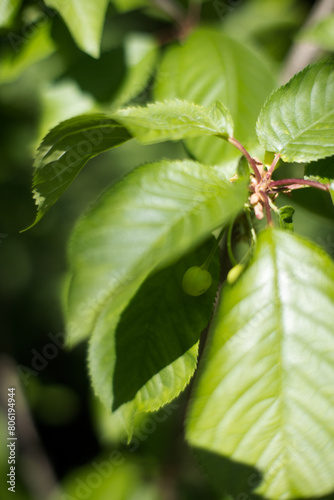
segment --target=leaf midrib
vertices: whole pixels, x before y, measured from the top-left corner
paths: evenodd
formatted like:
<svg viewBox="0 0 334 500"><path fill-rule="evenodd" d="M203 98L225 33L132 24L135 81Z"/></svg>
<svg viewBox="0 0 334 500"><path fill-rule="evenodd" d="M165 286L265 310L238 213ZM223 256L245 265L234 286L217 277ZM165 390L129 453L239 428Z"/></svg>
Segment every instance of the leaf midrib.
<svg viewBox="0 0 334 500"><path fill-rule="evenodd" d="M284 320L284 311L283 300L281 300L280 285L280 278L281 274L278 268L278 255L279 251L277 251L275 243L275 235L271 232L270 250L272 255L274 272L274 281L273 286L275 307L277 319L276 323L277 327L277 332L279 337L280 351L279 349L280 355L277 364L279 371L279 406L280 410L279 413L279 421L280 425L278 431L281 435L282 442L288 442L286 439L285 415L286 411L283 394L284 390L283 376L285 371L282 361L284 358L284 330L283 326ZM283 456L286 457L286 447L282 446L282 450L279 454L279 457ZM290 477L287 477L288 484L291 484ZM277 457L274 463L277 461Z"/></svg>

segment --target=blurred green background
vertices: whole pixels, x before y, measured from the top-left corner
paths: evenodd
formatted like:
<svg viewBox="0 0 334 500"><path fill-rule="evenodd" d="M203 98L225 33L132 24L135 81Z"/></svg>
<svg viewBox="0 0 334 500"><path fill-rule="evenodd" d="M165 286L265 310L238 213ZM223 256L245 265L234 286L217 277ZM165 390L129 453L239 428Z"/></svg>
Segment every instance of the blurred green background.
<svg viewBox="0 0 334 500"><path fill-rule="evenodd" d="M6 1L0 0L0 7L0 264L2 393L19 366L17 386L22 390L17 408L23 415L18 431L20 436L16 499L45 499L55 484L65 492L63 497L56 494L52 498L105 500L171 500L219 498L183 438L183 422L189 389L174 403L154 416L138 421L140 437L129 446L115 427L110 425L107 412L93 396L87 373L85 344L68 353L61 346L64 328L61 306L61 291L66 268L66 244L76 219L103 190L137 165L160 158L182 158L188 155L182 143L169 143L145 148L131 141L119 149L101 155L90 162L57 204L37 226L27 232L19 233L34 221L35 209L31 193L32 168L35 151L43 135L60 121L80 113L96 110L108 111L132 99L139 104L152 98L152 83L159 58L165 49L164 42L174 38L175 27L171 20L148 0L117 0L108 6L101 46L101 58L95 59L78 49L60 15L46 8L42 1L16 1L11 15L4 16ZM266 57L277 76L282 71L286 56L300 34L314 2L285 0L277 1L250 0L232 1L208 0L202 4L201 24L210 24L252 45ZM296 207L295 230L311 238L334 256L334 211L329 197L322 193L300 191L287 201ZM287 165L280 173L281 177L302 175L301 166ZM2 446L0 454L1 478L7 474L7 450ZM6 436L6 414L1 412L0 426ZM183 8L188 8L188 2L182 1ZM325 55L331 57L330 46Z"/></svg>

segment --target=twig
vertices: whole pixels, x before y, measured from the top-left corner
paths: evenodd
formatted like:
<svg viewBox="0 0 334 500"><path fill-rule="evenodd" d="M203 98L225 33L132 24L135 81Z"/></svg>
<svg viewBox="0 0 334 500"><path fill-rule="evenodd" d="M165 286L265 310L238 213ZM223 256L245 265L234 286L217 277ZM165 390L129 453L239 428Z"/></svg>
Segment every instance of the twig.
<svg viewBox="0 0 334 500"><path fill-rule="evenodd" d="M273 224L271 214L271 210L269 202L269 198L267 194L263 191L260 191L264 199L264 204L266 213L267 223L268 226L272 226Z"/></svg>
<svg viewBox="0 0 334 500"><path fill-rule="evenodd" d="M254 159L252 158L248 152L236 139L232 137L228 137L228 142L232 145L236 147L244 156L247 160L253 170L253 171L258 182L261 180L261 175L258 169Z"/></svg>
<svg viewBox="0 0 334 500"><path fill-rule="evenodd" d="M189 2L187 17L191 25L196 25L200 22L202 4L199 2Z"/></svg>
<svg viewBox="0 0 334 500"><path fill-rule="evenodd" d="M270 188L282 186L288 188L291 186L297 185L301 187L306 186L314 187L315 188L328 192L329 190L329 185L327 184L323 184L319 182L305 179L292 178L290 179L285 179L274 181L271 182L269 186Z"/></svg>
<svg viewBox="0 0 334 500"><path fill-rule="evenodd" d="M276 166L281 157L281 155L276 153L273 161L267 173L267 177L270 178L275 169Z"/></svg>
<svg viewBox="0 0 334 500"><path fill-rule="evenodd" d="M309 64L317 59L321 54L323 52L321 48L310 42L303 41L297 42L291 48L286 60L281 77L281 83L283 84L290 80L296 73L300 71ZM302 29L304 29L316 23L325 18L334 11L334 0L318 0L314 5Z"/></svg>

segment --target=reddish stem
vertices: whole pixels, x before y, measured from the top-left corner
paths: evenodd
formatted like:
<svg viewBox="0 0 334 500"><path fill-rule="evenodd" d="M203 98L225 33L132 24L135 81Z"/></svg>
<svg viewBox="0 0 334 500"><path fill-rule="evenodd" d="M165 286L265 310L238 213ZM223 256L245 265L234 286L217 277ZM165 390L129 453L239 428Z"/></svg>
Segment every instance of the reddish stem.
<svg viewBox="0 0 334 500"><path fill-rule="evenodd" d="M234 146L244 155L254 172L256 178L259 183L261 179L261 175L254 160L250 155L246 149L235 139L232 137L228 137L228 142Z"/></svg>
<svg viewBox="0 0 334 500"><path fill-rule="evenodd" d="M277 164L280 159L281 155L278 153L277 155L276 153L273 161L269 169L267 174L267 178L270 178L275 169L275 168Z"/></svg>
<svg viewBox="0 0 334 500"><path fill-rule="evenodd" d="M297 184L300 186L310 186L327 192L329 189L329 185L327 184L323 184L319 182L305 179L300 179L296 178L298 179L285 179L274 181L271 182L269 186L271 188L282 186L289 188L290 185L294 185Z"/></svg>
<svg viewBox="0 0 334 500"><path fill-rule="evenodd" d="M268 196L264 191L260 191L264 199L264 203L266 214L267 221L267 225L272 226L273 224L272 222L271 211Z"/></svg>

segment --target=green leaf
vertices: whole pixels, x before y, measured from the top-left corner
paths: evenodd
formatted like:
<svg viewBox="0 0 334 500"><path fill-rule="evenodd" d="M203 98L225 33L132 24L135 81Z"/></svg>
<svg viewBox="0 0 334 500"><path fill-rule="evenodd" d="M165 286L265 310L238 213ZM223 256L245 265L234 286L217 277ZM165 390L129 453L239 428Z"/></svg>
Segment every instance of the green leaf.
<svg viewBox="0 0 334 500"><path fill-rule="evenodd" d="M237 171L238 172L236 172L240 179L241 178L248 178L249 180L250 172L250 168L247 159L243 156L241 156L238 162Z"/></svg>
<svg viewBox="0 0 334 500"><path fill-rule="evenodd" d="M33 225L37 223L51 206L55 203L71 183L89 159L105 151L122 144L132 138L126 130L113 120L102 114L91 114L78 116L65 121L59 124L47 134L40 146L35 161L35 168L33 180L33 191L38 211L36 219Z"/></svg>
<svg viewBox="0 0 334 500"><path fill-rule="evenodd" d="M332 14L303 30L299 33L297 37L297 41L302 42L309 42L314 43L320 47L325 50L334 51L334 14Z"/></svg>
<svg viewBox="0 0 334 500"><path fill-rule="evenodd" d="M293 231L294 228L293 223L293 215L295 211L294 207L289 206L285 206L278 209L278 214L280 226L283 229L285 229Z"/></svg>
<svg viewBox="0 0 334 500"><path fill-rule="evenodd" d="M199 29L192 34L182 46L172 46L166 53L162 61L156 80L155 99L162 100L172 98L184 99L207 107L219 100L230 110L234 124L234 137L254 154L259 146L255 132L255 124L263 102L275 86L275 80L266 60L249 46L242 44L217 30L209 29ZM187 140L186 145L193 156L198 160L206 164L215 165L230 164L232 159L236 161L240 154L234 147L224 141L218 141L214 138L201 137L196 139Z"/></svg>
<svg viewBox="0 0 334 500"><path fill-rule="evenodd" d="M96 456L86 464L71 470L69 474L62 480L61 485L52 495L52 500L74 500L92 497L88 500L105 500L109 498L113 500L134 500L138 499L153 500L159 500L161 497L156 471L150 472L150 477L153 476L151 482L148 481L147 475L148 467L135 455L126 454L122 448L122 451L113 449L108 451L102 455ZM17 500L22 500L28 497L18 497Z"/></svg>
<svg viewBox="0 0 334 500"><path fill-rule="evenodd" d="M262 146L268 151L273 151L281 154L283 160L287 162L308 162L326 157L334 154L334 63L326 62L310 66L296 75L285 85L276 90L268 99L261 111L257 124L257 133Z"/></svg>
<svg viewBox="0 0 334 500"><path fill-rule="evenodd" d="M264 164L270 167L275 157L275 154L272 152L265 151L264 160ZM276 169L277 168L279 161L276 165Z"/></svg>
<svg viewBox="0 0 334 500"><path fill-rule="evenodd" d="M229 112L219 101L208 108L177 99L149 104L145 107L132 107L120 110L114 114L115 119L124 125L131 133L135 137L140 141L147 144L169 140L178 140L184 138L195 137L203 135L218 135L225 138L233 135L233 123Z"/></svg>
<svg viewBox="0 0 334 500"><path fill-rule="evenodd" d="M112 103L113 108L117 109L128 102L142 92L150 79L153 75L158 57L158 47L156 42L151 36L140 33L133 33L127 37L125 44L125 55L127 66L127 73L123 82Z"/></svg>
<svg viewBox="0 0 334 500"><path fill-rule="evenodd" d="M38 140L37 147L47 133L61 122L69 119L78 115L92 112L96 105L91 95L87 92L82 91L75 81L71 80L67 80L57 82L42 89L41 96L41 116L39 126Z"/></svg>
<svg viewBox="0 0 334 500"><path fill-rule="evenodd" d="M126 12L144 7L146 7L150 5L148 0L111 0L111 1L115 6L119 12Z"/></svg>
<svg viewBox="0 0 334 500"><path fill-rule="evenodd" d="M45 59L55 52L55 45L50 35L51 25L49 24L42 24L38 27L36 27L30 38L26 38L11 32L7 36L12 46L12 50L7 54L2 57L0 68L0 83L8 83L16 80L29 68L35 64Z"/></svg>
<svg viewBox="0 0 334 500"><path fill-rule="evenodd" d="M216 2L217 6L216 11L221 4L222 9L229 13L229 15L224 16L223 23L224 30L234 36L237 32L238 37L248 40L255 37L260 42L262 37L266 36L266 43L273 36L278 36L283 33L289 33L289 29L297 29L300 25L301 19L303 15L303 8L293 0L271 0L269 3L268 0L254 0L250 2L243 2L238 8L231 10L227 4Z"/></svg>
<svg viewBox="0 0 334 500"><path fill-rule="evenodd" d="M306 179L313 180L320 182L324 184L330 184L330 195L334 204L334 157L329 157L324 159L317 161L312 162L306 165L305 168L304 176Z"/></svg>
<svg viewBox="0 0 334 500"><path fill-rule="evenodd" d="M2 0L0 3L0 26L4 28L6 28L10 27L16 15L16 14L20 8L22 1L23 0Z"/></svg>
<svg viewBox="0 0 334 500"><path fill-rule="evenodd" d="M69 0L65 1L61 0L44 0L47 5L57 10L63 18L67 26L79 48L94 58L98 58L100 54L100 44L106 10L109 2L108 0Z"/></svg>
<svg viewBox="0 0 334 500"><path fill-rule="evenodd" d="M247 183L231 182L218 177L214 170L191 161L167 161L142 166L133 171L120 182L107 191L92 210L78 223L72 238L69 257L73 275L68 287L67 309L68 331L68 344L74 344L90 335L99 316L107 304L112 300L114 310L122 310L150 272L158 266L160 268L174 261L204 240L213 230L225 224L239 213L247 199Z"/></svg>
<svg viewBox="0 0 334 500"><path fill-rule="evenodd" d="M258 244L250 264L236 283L223 289L219 306L203 360L187 423L187 437L192 445L229 457L235 461L254 466L265 475L255 492L271 499L299 498L326 494L334 488L332 465L334 460L334 333L332 320L334 313L334 263L320 248L288 231L266 230L259 235Z"/></svg>
<svg viewBox="0 0 334 500"><path fill-rule="evenodd" d="M196 368L200 333L206 326L211 316L219 279L219 254L216 254L210 269L215 279L208 291L200 297L191 297L182 290L182 276L189 266L203 263L212 248L215 239L211 238L205 244L173 265L154 274L146 280L123 313L117 326L114 317L115 311L112 302L104 314L99 317L90 345L89 362L94 389L108 408L113 410L113 418L121 418L124 426L131 435L134 416L138 412L156 410L176 397L186 387Z"/></svg>

